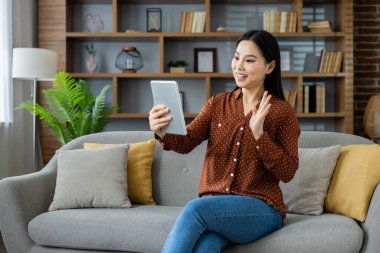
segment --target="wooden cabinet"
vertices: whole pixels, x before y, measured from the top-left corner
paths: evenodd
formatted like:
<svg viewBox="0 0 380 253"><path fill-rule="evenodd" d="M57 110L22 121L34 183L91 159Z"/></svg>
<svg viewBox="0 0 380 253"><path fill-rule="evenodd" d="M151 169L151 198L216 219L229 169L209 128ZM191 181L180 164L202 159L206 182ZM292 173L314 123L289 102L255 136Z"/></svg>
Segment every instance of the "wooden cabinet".
<svg viewBox="0 0 380 253"><path fill-rule="evenodd" d="M59 69L69 71L74 77L87 79L96 90L109 83L113 84L113 91L106 100L121 109L114 116L108 130L148 130L147 120L148 112L152 104L152 97L148 81L155 79L178 80L180 89L184 92L184 110L187 121L191 121L197 114L204 102L214 94L232 90L234 86L230 65L237 39L246 31L253 28L263 29L263 11L296 11L296 33L272 33L278 39L281 50L288 51L290 55L290 71L282 72L284 89L295 90L297 94L295 108L303 130L320 130L353 133L353 1L333 0L258 0L187 0L181 1L163 0L39 0L39 46L57 51L59 55ZM325 85L326 111L322 113L303 113L303 84L316 82ZM145 66L136 73L121 73L115 66L116 56L123 46L135 46L142 54ZM213 73L194 73L194 48L217 48L217 71ZM205 30L201 33L180 33L181 15L185 11L202 11L206 13ZM343 52L343 63L339 73L317 73L322 48ZM162 33L146 32L146 8L162 8ZM87 73L86 68L86 53L85 46L92 42L99 58L99 65L97 73ZM308 22L323 19L330 20L333 32L329 33L310 33L306 27ZM85 32L84 22L88 15L97 15L103 23L103 28L98 32ZM166 66L169 61L183 59L190 63L186 73L171 73ZM41 136L43 152L52 154L47 143L53 141L43 129ZM223 26L228 30L223 33L215 32L218 26ZM125 32L131 30L139 32Z"/></svg>

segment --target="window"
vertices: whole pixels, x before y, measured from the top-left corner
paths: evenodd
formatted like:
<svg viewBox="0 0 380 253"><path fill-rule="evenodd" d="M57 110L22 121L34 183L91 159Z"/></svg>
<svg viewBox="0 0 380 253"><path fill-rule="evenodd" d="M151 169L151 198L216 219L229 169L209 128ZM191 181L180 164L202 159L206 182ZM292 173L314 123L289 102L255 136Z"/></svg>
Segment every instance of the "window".
<svg viewBox="0 0 380 253"><path fill-rule="evenodd" d="M8 123L12 122L12 109L13 105L12 90L11 65L12 49L12 4L11 0L1 0L0 3L0 123Z"/></svg>

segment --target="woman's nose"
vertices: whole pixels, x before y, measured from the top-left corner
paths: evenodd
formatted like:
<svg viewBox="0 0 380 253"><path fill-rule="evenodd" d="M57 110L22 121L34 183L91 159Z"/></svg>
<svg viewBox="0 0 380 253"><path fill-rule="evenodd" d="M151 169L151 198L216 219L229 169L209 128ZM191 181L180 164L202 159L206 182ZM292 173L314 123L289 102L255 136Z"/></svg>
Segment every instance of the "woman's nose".
<svg viewBox="0 0 380 253"><path fill-rule="evenodd" d="M236 67L239 69L243 69L244 67L243 61L239 60L237 63Z"/></svg>

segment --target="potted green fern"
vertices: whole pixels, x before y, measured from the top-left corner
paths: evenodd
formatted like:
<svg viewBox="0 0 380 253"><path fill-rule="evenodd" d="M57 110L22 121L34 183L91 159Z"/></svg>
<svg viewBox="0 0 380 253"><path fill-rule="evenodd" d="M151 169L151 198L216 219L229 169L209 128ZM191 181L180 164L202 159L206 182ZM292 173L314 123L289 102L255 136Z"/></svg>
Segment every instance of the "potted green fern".
<svg viewBox="0 0 380 253"><path fill-rule="evenodd" d="M20 104L19 108L28 110L31 113L39 117L45 127L50 128L61 144L65 144L74 139L81 136L102 131L106 125L110 122L110 117L116 108L105 106L105 97L107 92L111 87L111 85L105 85L96 98L85 80L77 80L73 78L66 72L59 72L56 76L52 88L43 90L43 95L49 108L45 108L37 103L36 105L31 101L26 101Z"/></svg>

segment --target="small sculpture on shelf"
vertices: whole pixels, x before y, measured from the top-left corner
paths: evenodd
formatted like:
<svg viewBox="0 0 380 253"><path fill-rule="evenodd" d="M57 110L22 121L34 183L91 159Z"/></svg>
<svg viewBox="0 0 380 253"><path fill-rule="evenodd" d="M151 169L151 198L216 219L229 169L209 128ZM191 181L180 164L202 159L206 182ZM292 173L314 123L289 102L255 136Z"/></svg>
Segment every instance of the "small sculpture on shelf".
<svg viewBox="0 0 380 253"><path fill-rule="evenodd" d="M186 73L186 66L188 66L188 63L184 60L178 60L176 61L170 61L167 65L168 68L170 68L170 73Z"/></svg>
<svg viewBox="0 0 380 253"><path fill-rule="evenodd" d="M123 47L121 52L118 54L116 59L115 66L119 69L124 73L134 73L136 72L144 66L141 54L136 48L137 47Z"/></svg>
<svg viewBox="0 0 380 253"><path fill-rule="evenodd" d="M92 14L90 13L85 16L83 24L83 32L100 32L104 30L104 24L103 20L99 14Z"/></svg>
<svg viewBox="0 0 380 253"><path fill-rule="evenodd" d="M96 72L98 65L98 60L96 56L96 51L94 48L93 44L91 43L90 45L86 45L85 47L88 53L88 57L86 61L86 63L87 69L89 73L93 73Z"/></svg>
<svg viewBox="0 0 380 253"><path fill-rule="evenodd" d="M226 32L226 28L225 27L220 25L216 30L216 32Z"/></svg>

